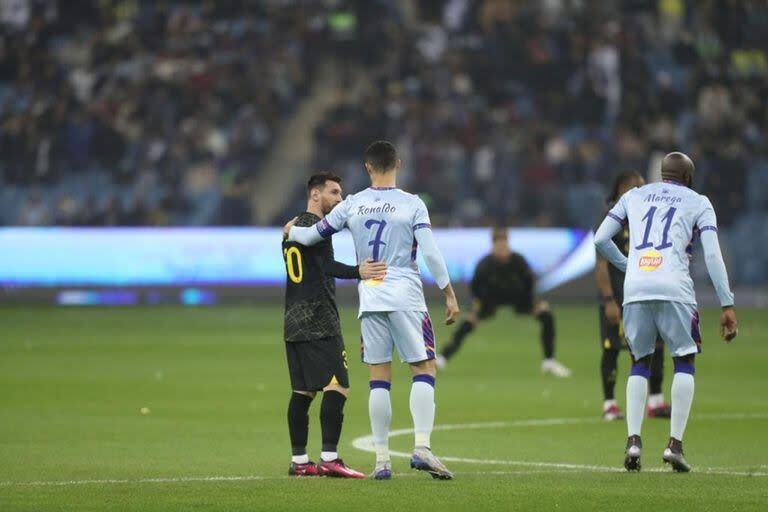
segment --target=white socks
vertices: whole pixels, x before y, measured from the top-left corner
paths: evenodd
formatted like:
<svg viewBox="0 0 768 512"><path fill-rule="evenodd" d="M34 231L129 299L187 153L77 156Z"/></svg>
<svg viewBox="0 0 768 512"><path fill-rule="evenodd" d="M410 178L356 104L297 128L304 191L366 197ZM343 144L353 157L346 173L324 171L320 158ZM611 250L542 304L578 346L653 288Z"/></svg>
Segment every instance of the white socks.
<svg viewBox="0 0 768 512"><path fill-rule="evenodd" d="M645 410L646 400L648 392L648 379L644 376L633 374L628 378L626 393L626 415L628 432L628 436L636 435L640 436Z"/></svg>
<svg viewBox="0 0 768 512"><path fill-rule="evenodd" d="M413 382L410 395L410 409L413 420L415 436L415 446L430 447L430 438L434 425L435 413L434 390L435 378L429 375L421 374L413 377ZM369 413L377 462L390 461L388 437L392 415L392 410L390 396L390 383L386 381L370 380Z"/></svg>
<svg viewBox="0 0 768 512"><path fill-rule="evenodd" d="M694 393L694 376L689 373L675 372L671 389L672 408L671 413L671 423L670 436L678 440L682 441L684 433L690 412Z"/></svg>
<svg viewBox="0 0 768 512"><path fill-rule="evenodd" d="M648 398L648 408L654 408L662 406L665 402L663 393L659 394L651 394Z"/></svg>
<svg viewBox="0 0 768 512"><path fill-rule="evenodd" d="M332 452L322 451L321 454L321 461L326 462L330 462L335 460L339 458L338 453L339 452Z"/></svg>
<svg viewBox="0 0 768 512"><path fill-rule="evenodd" d="M415 446L419 446L430 447L430 437L433 429L435 416L435 405L434 398L435 392L434 385L435 379L428 375L422 374L414 376L410 396L410 409L413 420L415 436Z"/></svg>
<svg viewBox="0 0 768 512"><path fill-rule="evenodd" d="M675 359L675 371L671 391L672 408L671 413L670 436L675 439L682 441L690 412L694 394L694 377L695 369L692 362ZM642 364L637 364L632 367L631 374L628 379L626 392L627 398L627 420L628 436L640 435L648 391L646 386L651 371Z"/></svg>
<svg viewBox="0 0 768 512"><path fill-rule="evenodd" d="M301 464L305 464L309 463L309 458L308 454L303 454L305 455L292 456L291 461L292 459L292 463Z"/></svg>
<svg viewBox="0 0 768 512"><path fill-rule="evenodd" d="M376 452L376 458L377 462L390 461L388 438L392 415L392 411L390 397L390 383L385 381L370 381L369 412L371 426Z"/></svg>

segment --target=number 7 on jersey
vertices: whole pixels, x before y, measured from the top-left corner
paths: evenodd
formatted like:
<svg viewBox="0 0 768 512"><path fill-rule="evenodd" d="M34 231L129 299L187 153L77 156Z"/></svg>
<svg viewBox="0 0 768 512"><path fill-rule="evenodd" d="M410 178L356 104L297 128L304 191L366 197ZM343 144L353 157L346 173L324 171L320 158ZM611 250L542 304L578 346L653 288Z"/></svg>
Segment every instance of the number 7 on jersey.
<svg viewBox="0 0 768 512"><path fill-rule="evenodd" d="M375 232L373 239L369 241L368 245L373 247L372 258L375 261L379 261L380 251L380 247L386 245L386 243L381 241L383 232L386 225L386 221L380 220L369 219L364 224L367 229L373 230L375 226L378 226Z"/></svg>

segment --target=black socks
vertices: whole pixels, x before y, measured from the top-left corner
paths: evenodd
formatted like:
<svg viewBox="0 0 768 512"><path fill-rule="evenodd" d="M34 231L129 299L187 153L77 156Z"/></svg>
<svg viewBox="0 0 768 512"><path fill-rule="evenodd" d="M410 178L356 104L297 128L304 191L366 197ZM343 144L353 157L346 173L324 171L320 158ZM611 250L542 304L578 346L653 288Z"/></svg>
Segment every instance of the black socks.
<svg viewBox="0 0 768 512"><path fill-rule="evenodd" d="M657 345L651 361L651 375L649 379L649 393L652 395L657 395L662 393L662 385L664 374L664 344Z"/></svg>
<svg viewBox="0 0 768 512"><path fill-rule="evenodd" d="M611 400L615 398L615 388L617 377L617 362L620 351L612 349L606 350L604 349L602 353L601 364L601 374L604 397L605 400Z"/></svg>
<svg viewBox="0 0 768 512"><path fill-rule="evenodd" d="M292 449L292 454L295 456L306 454L306 448L308 437L308 421L309 423L308 412L313 398L309 396L294 392L291 396L288 409L288 420L289 432Z"/></svg>
<svg viewBox="0 0 768 512"><path fill-rule="evenodd" d="M336 452L341 433L343 421L343 411L346 400L345 396L337 391L325 391L323 395L320 412L320 419L322 435L322 452ZM294 392L291 396L288 409L288 423L293 456L305 455L308 439L309 409L314 397Z"/></svg>
<svg viewBox="0 0 768 512"><path fill-rule="evenodd" d="M322 451L327 452L336 452L341 433L344 415L343 410L346 400L345 396L337 391L327 391L323 393L323 398L321 404L320 418L322 435Z"/></svg>
<svg viewBox="0 0 768 512"><path fill-rule="evenodd" d="M555 330L554 317L550 311L545 311L535 316L541 325L541 342L544 355L544 359L550 359L554 358L555 348Z"/></svg>

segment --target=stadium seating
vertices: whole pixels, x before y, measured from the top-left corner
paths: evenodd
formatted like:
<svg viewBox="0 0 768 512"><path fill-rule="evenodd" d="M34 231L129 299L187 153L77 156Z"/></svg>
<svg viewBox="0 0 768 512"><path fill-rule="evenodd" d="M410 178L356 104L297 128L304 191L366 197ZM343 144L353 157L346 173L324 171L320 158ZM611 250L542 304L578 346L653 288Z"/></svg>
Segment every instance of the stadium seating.
<svg viewBox="0 0 768 512"><path fill-rule="evenodd" d="M264 0L245 4L196 0L163 2L82 0L76 14L52 0L28 1L28 9L4 18L0 70L0 223L7 225L248 225L253 217L245 185L263 170L265 157L280 134L280 127L312 89L318 64L334 59L339 65L337 99L317 126L307 126L315 140L314 169L332 169L343 175L346 191L366 184L359 160L364 144L383 137L394 140L406 160L401 185L423 196L438 227L492 224L592 227L602 214L607 185L618 170L632 168L646 173L656 156L674 148L690 153L697 165L696 187L711 197L731 243L763 246L768 240L748 235L768 210L768 54L768 7L761 1L631 1L614 3L439 0L420 2L297 2ZM297 175L295 188L274 224L292 216L303 204L302 177ZM764 265L746 260L737 272L738 281L768 280ZM730 251L739 259L750 251Z"/></svg>

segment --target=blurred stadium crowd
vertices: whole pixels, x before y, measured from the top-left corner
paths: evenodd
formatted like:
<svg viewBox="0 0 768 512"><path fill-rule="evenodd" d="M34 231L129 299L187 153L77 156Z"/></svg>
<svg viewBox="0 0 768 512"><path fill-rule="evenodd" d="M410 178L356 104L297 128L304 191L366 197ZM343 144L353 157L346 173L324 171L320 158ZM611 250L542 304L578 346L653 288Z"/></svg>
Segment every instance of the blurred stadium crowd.
<svg viewBox="0 0 768 512"><path fill-rule="evenodd" d="M309 90L318 53L323 51L323 7L301 3L249 2L103 0L1 0L0 6L3 28L0 73L0 158L2 163L3 219L7 224L41 225L246 224L252 220L245 182L257 171L275 136L276 129Z"/></svg>
<svg viewBox="0 0 768 512"><path fill-rule="evenodd" d="M0 0L3 37L0 46L0 218L7 225L155 225L250 224L252 217L250 180L259 173L284 121L310 92L317 66L331 58L338 62L338 99L314 129L314 169L332 169L345 176L345 189L353 192L366 184L359 157L366 143L379 137L394 140L405 158L402 186L424 195L436 225L563 225L590 228L602 213L606 191L616 172L630 167L645 173L655 154L677 149L690 153L697 165L697 189L710 196L731 243L743 254L768 254L768 6L763 0L538 0L268 1ZM738 281L768 281L766 266L758 259L735 268ZM301 180L297 180L294 197L285 201L289 212L301 205Z"/></svg>
<svg viewBox="0 0 768 512"><path fill-rule="evenodd" d="M584 215L596 208L600 214L606 184L619 169L633 168L645 172L651 153L680 148L691 153L698 166L700 191L711 195L724 225L730 225L746 206L765 209L768 195L749 195L754 180L768 180L768 55L768 6L765 2L731 1L520 2L487 0L477 1L419 2L442 7L423 10L423 23L410 29L392 26L378 53L364 57L364 70L376 85L360 98L339 103L317 130L318 166L329 168L351 166L358 175L360 147L377 135L397 140L400 148L409 148L408 165L413 170L406 186L432 198L431 211L441 224L464 225L493 223L590 226L595 215Z"/></svg>

